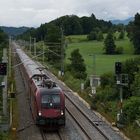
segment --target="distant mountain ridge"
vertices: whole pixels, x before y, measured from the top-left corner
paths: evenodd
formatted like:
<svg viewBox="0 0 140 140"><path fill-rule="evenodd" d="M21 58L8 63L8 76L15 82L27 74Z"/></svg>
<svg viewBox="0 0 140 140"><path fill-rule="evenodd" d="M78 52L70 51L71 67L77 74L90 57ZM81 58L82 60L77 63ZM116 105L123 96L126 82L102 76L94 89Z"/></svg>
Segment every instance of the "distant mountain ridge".
<svg viewBox="0 0 140 140"><path fill-rule="evenodd" d="M29 29L31 28L27 27L10 27L0 26L0 27L4 32L10 36L16 36L22 34L28 30Z"/></svg>
<svg viewBox="0 0 140 140"><path fill-rule="evenodd" d="M134 17L130 17L130 18L123 20L111 20L111 23L117 25L117 24L121 24L128 25L129 22L134 21Z"/></svg>

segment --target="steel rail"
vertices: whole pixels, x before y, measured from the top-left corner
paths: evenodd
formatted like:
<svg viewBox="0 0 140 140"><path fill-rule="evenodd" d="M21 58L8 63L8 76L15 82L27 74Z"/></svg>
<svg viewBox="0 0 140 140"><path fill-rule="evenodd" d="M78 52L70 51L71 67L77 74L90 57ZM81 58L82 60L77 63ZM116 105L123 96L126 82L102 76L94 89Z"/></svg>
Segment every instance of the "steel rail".
<svg viewBox="0 0 140 140"><path fill-rule="evenodd" d="M71 102L82 115L89 121L92 126L96 128L103 137L107 140L109 140L109 139L98 127L85 113L81 110L82 109L78 107L74 101L73 103L73 100L66 94L65 93L66 98ZM70 112L67 108L66 106L66 108L70 115ZM76 121L77 123L77 120Z"/></svg>

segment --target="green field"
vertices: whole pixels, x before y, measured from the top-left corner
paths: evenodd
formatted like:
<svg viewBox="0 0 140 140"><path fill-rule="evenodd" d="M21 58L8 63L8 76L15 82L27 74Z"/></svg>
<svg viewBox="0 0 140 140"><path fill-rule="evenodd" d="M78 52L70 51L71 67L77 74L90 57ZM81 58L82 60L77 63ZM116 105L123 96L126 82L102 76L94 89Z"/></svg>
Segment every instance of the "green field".
<svg viewBox="0 0 140 140"><path fill-rule="evenodd" d="M71 42L73 43L69 43L66 50L66 63L70 63L69 62L68 58L70 57L70 53L75 49L79 48L80 52L82 55L85 61L86 67L87 67L87 71L88 75L93 74L101 75L102 74L106 72L113 71L114 71L114 63L117 61L121 61L121 62L126 60L127 59L136 57L136 55L133 55L133 47L131 43L128 39L127 37L123 40L115 41L116 46L119 47L123 47L124 53L120 55L105 55L104 52L104 42L92 41L87 41L85 35L83 35L78 36L70 36L66 38L71 38Z"/></svg>

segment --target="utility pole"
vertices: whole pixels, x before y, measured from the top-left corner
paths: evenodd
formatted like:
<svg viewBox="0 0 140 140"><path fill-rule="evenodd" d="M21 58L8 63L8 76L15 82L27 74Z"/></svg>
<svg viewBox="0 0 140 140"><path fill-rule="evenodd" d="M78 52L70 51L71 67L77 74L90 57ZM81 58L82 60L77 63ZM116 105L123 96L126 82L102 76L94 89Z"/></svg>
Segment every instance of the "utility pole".
<svg viewBox="0 0 140 140"><path fill-rule="evenodd" d="M65 75L64 74L64 47L65 43L64 42L64 38L63 29L61 27L61 76Z"/></svg>
<svg viewBox="0 0 140 140"><path fill-rule="evenodd" d="M44 59L45 47L44 40L43 42L43 57L42 55L43 65L44 63Z"/></svg>
<svg viewBox="0 0 140 140"><path fill-rule="evenodd" d="M93 75L96 75L96 55L94 54L90 54L88 55L93 57Z"/></svg>
<svg viewBox="0 0 140 140"><path fill-rule="evenodd" d="M3 85L4 83L3 94L3 112L4 116L7 116L7 75L8 74L4 75L4 82ZM2 62L5 63L7 63L7 49L4 48L3 51L3 58Z"/></svg>
<svg viewBox="0 0 140 140"><path fill-rule="evenodd" d="M96 94L96 86L98 86L98 81L100 80L97 79L96 72L96 55L94 54L90 54L88 55L93 57L93 75L91 75L90 80L91 90L93 95Z"/></svg>
<svg viewBox="0 0 140 140"><path fill-rule="evenodd" d="M11 44L12 40L10 35L9 40L9 77L11 77Z"/></svg>
<svg viewBox="0 0 140 140"><path fill-rule="evenodd" d="M123 112L122 110L123 100L123 88L121 84L120 85L120 114L124 113Z"/></svg>
<svg viewBox="0 0 140 140"><path fill-rule="evenodd" d="M11 78L12 77L11 68L11 47L12 39L10 35L9 40L9 60L8 65L9 63L9 70L8 68L9 72L9 77ZM12 122L12 113L13 103L11 99L10 100L10 124L9 122L11 128ZM11 91L13 91L13 85L10 85L10 88L8 92L10 93L10 97L11 95Z"/></svg>
<svg viewBox="0 0 140 140"><path fill-rule="evenodd" d="M34 56L36 56L36 38L34 38Z"/></svg>
<svg viewBox="0 0 140 140"><path fill-rule="evenodd" d="M30 35L30 55L32 50L31 47L31 39L32 39Z"/></svg>

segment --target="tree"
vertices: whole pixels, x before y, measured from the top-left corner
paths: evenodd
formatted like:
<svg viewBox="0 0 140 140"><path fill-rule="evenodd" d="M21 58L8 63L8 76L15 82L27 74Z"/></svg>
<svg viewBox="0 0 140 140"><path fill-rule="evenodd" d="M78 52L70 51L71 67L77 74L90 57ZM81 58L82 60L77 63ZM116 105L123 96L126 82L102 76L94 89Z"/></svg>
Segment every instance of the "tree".
<svg viewBox="0 0 140 140"><path fill-rule="evenodd" d="M129 22L129 23L126 28L127 34L127 35L129 38L131 42L133 38L133 32L134 22Z"/></svg>
<svg viewBox="0 0 140 140"><path fill-rule="evenodd" d="M97 35L97 39L98 41L102 41L104 39L103 34L100 30Z"/></svg>
<svg viewBox="0 0 140 140"><path fill-rule="evenodd" d="M128 100L126 100L128 101L124 103L124 105L123 110L127 118L126 120L129 122L134 122L135 120L140 118L140 97L132 97Z"/></svg>
<svg viewBox="0 0 140 140"><path fill-rule="evenodd" d="M125 34L124 30L121 30L118 38L120 39L124 39Z"/></svg>
<svg viewBox="0 0 140 140"><path fill-rule="evenodd" d="M132 95L135 96L140 97L140 76L139 72L135 74L134 82L132 83L131 87Z"/></svg>
<svg viewBox="0 0 140 140"><path fill-rule="evenodd" d="M132 40L135 50L136 55L137 54L140 54L140 14L137 13L135 16L134 24L133 27Z"/></svg>
<svg viewBox="0 0 140 140"><path fill-rule="evenodd" d="M61 41L61 31L59 27L52 24L48 24L47 27L47 33L45 37L45 40L48 42L56 42L57 43Z"/></svg>
<svg viewBox="0 0 140 140"><path fill-rule="evenodd" d="M89 35L87 35L87 39L90 40L96 40L97 38L97 33L95 31L91 31Z"/></svg>
<svg viewBox="0 0 140 140"><path fill-rule="evenodd" d="M116 44L115 46L114 38L112 32L109 32L107 35L107 36L104 42L105 47L104 47L106 55L107 54L115 54Z"/></svg>
<svg viewBox="0 0 140 140"><path fill-rule="evenodd" d="M103 40L103 34L101 30L97 27L93 29L87 37L88 40L96 40L100 41Z"/></svg>
<svg viewBox="0 0 140 140"><path fill-rule="evenodd" d="M8 36L3 32L4 31L0 29L0 62L2 58L3 57L1 57L3 52L2 51L4 47L5 49L8 45Z"/></svg>
<svg viewBox="0 0 140 140"><path fill-rule="evenodd" d="M0 44L7 44L8 42L8 36L3 32L4 31L0 29Z"/></svg>
<svg viewBox="0 0 140 140"><path fill-rule="evenodd" d="M88 34L92 31L93 27L93 22L90 17L81 17L80 21L81 19L81 23L83 30L83 34Z"/></svg>
<svg viewBox="0 0 140 140"><path fill-rule="evenodd" d="M47 35L45 37L45 42L48 48L48 52L46 54L47 59L50 63L55 64L53 63L58 64L59 64L59 63L61 60L61 46L62 48L61 41L61 31L59 27L52 24L49 24L47 27Z"/></svg>
<svg viewBox="0 0 140 140"><path fill-rule="evenodd" d="M58 21L57 24L58 25L64 28L64 34L67 35L75 35L82 34L82 27L80 23L79 17L75 16L76 15L73 15L69 16L65 16L61 18L60 17L60 21L58 18L59 23Z"/></svg>
<svg viewBox="0 0 140 140"><path fill-rule="evenodd" d="M85 79L87 76L85 63L84 65L84 59L83 59L81 54L79 53L79 49L75 49L71 54L71 58L68 59L72 62L71 63L69 66L70 70L75 78L81 79Z"/></svg>

